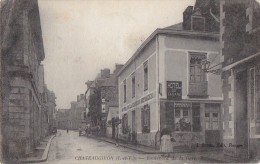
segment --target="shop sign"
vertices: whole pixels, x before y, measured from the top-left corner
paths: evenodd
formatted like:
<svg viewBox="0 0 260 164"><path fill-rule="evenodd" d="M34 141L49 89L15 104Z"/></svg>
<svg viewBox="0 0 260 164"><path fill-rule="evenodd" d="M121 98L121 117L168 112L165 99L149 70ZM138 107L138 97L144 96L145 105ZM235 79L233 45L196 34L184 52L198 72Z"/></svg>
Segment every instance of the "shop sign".
<svg viewBox="0 0 260 164"><path fill-rule="evenodd" d="M181 100L182 98L182 82L180 81L167 81L167 99L170 100Z"/></svg>
<svg viewBox="0 0 260 164"><path fill-rule="evenodd" d="M130 104L123 108L122 107L122 112L126 111L134 107L138 106L138 105L143 103L153 98L154 98L154 94L152 93L151 93L146 96L140 99L139 99L136 101Z"/></svg>

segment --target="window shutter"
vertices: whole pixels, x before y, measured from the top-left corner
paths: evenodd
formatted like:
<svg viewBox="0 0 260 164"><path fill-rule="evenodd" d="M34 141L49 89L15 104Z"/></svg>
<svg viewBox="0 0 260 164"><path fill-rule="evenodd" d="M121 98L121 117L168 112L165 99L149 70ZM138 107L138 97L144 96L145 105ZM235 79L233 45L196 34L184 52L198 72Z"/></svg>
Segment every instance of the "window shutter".
<svg viewBox="0 0 260 164"><path fill-rule="evenodd" d="M144 108L141 108L141 123L142 133L144 130Z"/></svg>
<svg viewBox="0 0 260 164"><path fill-rule="evenodd" d="M150 132L150 106L147 106L147 118L148 128L148 132Z"/></svg>

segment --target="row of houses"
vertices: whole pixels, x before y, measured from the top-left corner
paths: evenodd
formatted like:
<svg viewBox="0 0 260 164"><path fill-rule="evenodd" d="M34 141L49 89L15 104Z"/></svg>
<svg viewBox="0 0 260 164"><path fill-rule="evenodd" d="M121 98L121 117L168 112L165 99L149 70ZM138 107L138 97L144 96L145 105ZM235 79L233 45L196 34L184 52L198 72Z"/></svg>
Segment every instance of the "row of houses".
<svg viewBox="0 0 260 164"><path fill-rule="evenodd" d="M43 46L39 12L37 0L26 0L22 1L12 0L1 0L0 5L1 14L0 15L1 21L0 25L1 29L0 37L1 45L0 49L1 65L1 86L1 119L1 138L1 159L4 161L13 158L19 158L27 155L33 152L40 143L40 141L50 134L52 128L56 126L55 118L56 110L55 96L54 92L50 91L45 84L44 77L44 68L41 63L45 57Z"/></svg>
<svg viewBox="0 0 260 164"><path fill-rule="evenodd" d="M83 118L86 118L85 105L85 98L84 94L81 94L77 96L77 101L72 101L71 103L71 107L68 109L58 109L57 114L57 128L67 130L65 129L72 130L78 130L81 125L87 121Z"/></svg>
<svg viewBox="0 0 260 164"><path fill-rule="evenodd" d="M99 126L102 135L114 138L116 133L120 140L156 148L160 147L161 132L165 129L169 129L174 140L172 145L173 151L182 147L190 148L202 145L218 146L222 147L225 154L234 157L249 158L259 156L260 152L259 145L260 141L259 128L259 94L258 83L260 84L258 76L260 47L259 43L260 25L260 7L258 2L254 0L196 0L195 5L187 7L183 13L183 22L161 29L157 29L146 39L129 60L123 65L116 65L115 71L111 74L109 69L103 69L93 81L86 82L87 86L86 96L86 120L90 120L90 125L94 128Z"/></svg>

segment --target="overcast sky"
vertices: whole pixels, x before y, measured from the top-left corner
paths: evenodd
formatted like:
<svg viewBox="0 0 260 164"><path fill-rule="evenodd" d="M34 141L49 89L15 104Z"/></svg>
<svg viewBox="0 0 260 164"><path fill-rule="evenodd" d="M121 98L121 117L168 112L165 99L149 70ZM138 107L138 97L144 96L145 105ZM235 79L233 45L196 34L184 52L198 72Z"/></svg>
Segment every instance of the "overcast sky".
<svg viewBox="0 0 260 164"><path fill-rule="evenodd" d="M39 0L39 4L44 44L45 54L45 59L43 63L45 68L45 81L49 89L54 91L56 95L57 108L70 108L70 101L75 101L78 94L85 93L87 88L85 82L89 80L93 80L101 68L109 68L113 71L116 63L123 64L127 61L146 38L157 28L161 28L175 24L182 21L182 14L186 7L190 5L194 5L195 0L106 0Z"/></svg>

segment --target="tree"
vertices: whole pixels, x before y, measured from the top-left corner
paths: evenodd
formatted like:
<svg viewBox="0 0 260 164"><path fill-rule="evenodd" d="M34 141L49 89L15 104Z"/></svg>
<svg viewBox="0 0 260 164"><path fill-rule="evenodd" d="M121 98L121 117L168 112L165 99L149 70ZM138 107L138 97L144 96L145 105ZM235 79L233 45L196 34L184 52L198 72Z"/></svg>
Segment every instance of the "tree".
<svg viewBox="0 0 260 164"><path fill-rule="evenodd" d="M93 126L98 126L100 124L101 118L101 95L100 88L95 88L94 93L90 95L89 100L89 112L88 116L89 115Z"/></svg>

